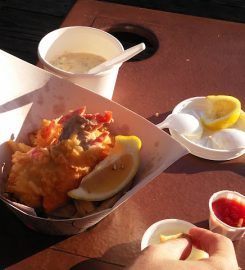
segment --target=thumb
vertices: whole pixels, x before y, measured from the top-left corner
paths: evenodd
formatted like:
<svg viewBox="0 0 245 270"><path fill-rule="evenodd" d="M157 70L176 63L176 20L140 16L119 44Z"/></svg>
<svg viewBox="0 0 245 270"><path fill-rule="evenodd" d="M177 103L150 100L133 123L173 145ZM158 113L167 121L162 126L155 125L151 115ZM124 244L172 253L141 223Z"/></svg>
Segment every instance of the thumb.
<svg viewBox="0 0 245 270"><path fill-rule="evenodd" d="M189 232L193 244L199 248L205 251L209 254L210 258L212 256L217 256L228 257L232 256L230 255L235 253L232 242L226 237L216 233L214 233L208 230L196 227L197 228L192 228Z"/></svg>
<svg viewBox="0 0 245 270"><path fill-rule="evenodd" d="M191 251L192 247L192 245L188 239L184 238L178 238L180 239L169 240L164 243L159 244L157 245L151 246L152 251L150 252L154 253L154 258L156 255L156 258L161 258L161 260L167 259L168 260L182 260L186 259L189 255Z"/></svg>

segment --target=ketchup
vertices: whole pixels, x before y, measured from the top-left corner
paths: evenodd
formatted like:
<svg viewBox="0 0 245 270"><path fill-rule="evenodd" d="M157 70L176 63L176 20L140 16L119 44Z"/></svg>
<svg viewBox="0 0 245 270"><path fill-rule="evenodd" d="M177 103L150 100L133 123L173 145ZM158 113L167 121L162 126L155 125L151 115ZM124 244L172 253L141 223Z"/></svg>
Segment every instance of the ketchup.
<svg viewBox="0 0 245 270"><path fill-rule="evenodd" d="M245 225L245 202L240 202L234 199L222 198L218 199L212 203L212 207L215 214L220 220L229 225L235 227L244 227Z"/></svg>

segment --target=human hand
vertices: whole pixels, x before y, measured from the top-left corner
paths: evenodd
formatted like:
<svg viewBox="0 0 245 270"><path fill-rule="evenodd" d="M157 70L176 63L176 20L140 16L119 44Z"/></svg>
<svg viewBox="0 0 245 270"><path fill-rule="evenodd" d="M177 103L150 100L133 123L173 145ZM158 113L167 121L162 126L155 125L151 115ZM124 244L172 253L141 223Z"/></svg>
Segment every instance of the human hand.
<svg viewBox="0 0 245 270"><path fill-rule="evenodd" d="M219 234L217 234L205 229L195 227L189 231L191 243L187 238L181 238L173 240L170 240L162 244L155 245L151 245L144 249L138 257L127 269L130 270L202 270L238 270L239 268L237 262L234 248L231 240ZM209 254L209 258L204 259L197 261L184 261L190 253L192 244L196 246L197 248L205 251Z"/></svg>

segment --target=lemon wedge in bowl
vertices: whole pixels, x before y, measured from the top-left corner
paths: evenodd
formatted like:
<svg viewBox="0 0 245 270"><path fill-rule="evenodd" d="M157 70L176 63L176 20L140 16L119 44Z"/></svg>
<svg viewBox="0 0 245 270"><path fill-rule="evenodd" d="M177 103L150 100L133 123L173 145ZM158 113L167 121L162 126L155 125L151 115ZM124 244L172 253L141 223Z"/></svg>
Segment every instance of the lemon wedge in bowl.
<svg viewBox="0 0 245 270"><path fill-rule="evenodd" d="M218 130L228 128L232 126L232 125L236 123L240 116L241 110L241 105L240 101L236 98L232 96L220 95L211 95L206 97L207 104L207 108L205 113L204 114L201 119L204 126L211 130Z"/></svg>
<svg viewBox="0 0 245 270"><path fill-rule="evenodd" d="M115 137L115 144L108 156L98 164L96 166L90 173L83 178L79 187L68 192L68 195L72 198L78 200L97 201L101 201L107 199L111 197L120 191L129 184L135 175L139 167L140 162L140 158L141 140L136 136L125 136L119 135Z"/></svg>

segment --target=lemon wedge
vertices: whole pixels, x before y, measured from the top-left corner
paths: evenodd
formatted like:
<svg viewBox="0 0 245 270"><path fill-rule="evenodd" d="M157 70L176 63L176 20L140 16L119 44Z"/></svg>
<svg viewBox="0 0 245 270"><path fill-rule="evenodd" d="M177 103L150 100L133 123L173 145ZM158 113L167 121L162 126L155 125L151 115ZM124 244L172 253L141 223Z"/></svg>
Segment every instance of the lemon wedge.
<svg viewBox="0 0 245 270"><path fill-rule="evenodd" d="M68 194L71 198L79 200L95 201L99 201L104 200L111 197L124 188L132 179L135 175L138 169L140 162L140 158L141 140L136 136L125 136L119 135L115 137L115 144L108 156L103 160L94 168L92 172L87 175L83 178L79 187L68 192Z"/></svg>
<svg viewBox="0 0 245 270"><path fill-rule="evenodd" d="M204 126L212 130L218 130L228 128L234 124L235 123L236 123L240 116L241 110L241 105L240 101L236 98L232 96L220 95L211 95L206 97L207 103L207 109L205 113L201 119Z"/></svg>

